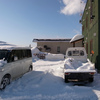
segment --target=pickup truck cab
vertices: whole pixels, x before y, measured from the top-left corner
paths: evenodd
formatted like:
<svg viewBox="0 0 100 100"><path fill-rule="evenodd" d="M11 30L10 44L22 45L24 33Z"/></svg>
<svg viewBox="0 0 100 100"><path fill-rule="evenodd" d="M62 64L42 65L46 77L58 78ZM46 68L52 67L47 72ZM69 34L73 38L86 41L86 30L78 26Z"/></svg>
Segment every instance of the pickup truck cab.
<svg viewBox="0 0 100 100"><path fill-rule="evenodd" d="M96 71L95 70L94 64L92 64L89 60L88 58L87 60L87 55L84 47L71 47L73 48L68 48L66 52L66 57L64 65L64 76L65 82L74 81L86 81L93 82L94 77L93 77Z"/></svg>

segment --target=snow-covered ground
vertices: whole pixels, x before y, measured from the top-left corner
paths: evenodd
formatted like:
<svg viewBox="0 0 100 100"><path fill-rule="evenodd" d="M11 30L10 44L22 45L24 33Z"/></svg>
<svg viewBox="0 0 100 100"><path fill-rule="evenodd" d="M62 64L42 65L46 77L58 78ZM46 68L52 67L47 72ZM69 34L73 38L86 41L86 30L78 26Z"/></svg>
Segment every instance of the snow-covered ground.
<svg viewBox="0 0 100 100"><path fill-rule="evenodd" d="M0 100L96 100L100 99L100 74L95 74L94 82L92 83L74 83L72 82L68 83L64 83L63 74L64 61L62 60L55 61L41 60L36 60L33 64L34 68L33 71L27 73L20 78L14 81L8 86L7 86L5 90L1 91L0 92Z"/></svg>

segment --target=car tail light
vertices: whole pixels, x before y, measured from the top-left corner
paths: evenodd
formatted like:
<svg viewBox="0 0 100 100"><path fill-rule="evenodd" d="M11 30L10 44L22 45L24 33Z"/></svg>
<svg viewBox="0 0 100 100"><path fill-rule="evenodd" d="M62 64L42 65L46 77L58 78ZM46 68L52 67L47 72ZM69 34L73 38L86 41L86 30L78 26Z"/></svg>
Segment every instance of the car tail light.
<svg viewBox="0 0 100 100"><path fill-rule="evenodd" d="M70 75L70 73L65 73L65 75Z"/></svg>
<svg viewBox="0 0 100 100"><path fill-rule="evenodd" d="M88 74L93 75L96 73L92 72Z"/></svg>

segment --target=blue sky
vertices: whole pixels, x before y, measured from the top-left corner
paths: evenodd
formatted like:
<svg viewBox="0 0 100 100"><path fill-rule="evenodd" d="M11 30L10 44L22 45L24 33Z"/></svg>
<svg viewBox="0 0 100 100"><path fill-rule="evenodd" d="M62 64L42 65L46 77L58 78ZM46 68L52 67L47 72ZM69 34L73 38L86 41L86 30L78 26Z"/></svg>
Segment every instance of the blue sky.
<svg viewBox="0 0 100 100"><path fill-rule="evenodd" d="M75 12L76 10L72 12L71 6L69 7L68 6L73 3L69 2L71 1L75 1L75 0L36 0L0 0L0 41L4 41L10 43L18 45L27 46L31 43L33 47L34 46L34 42L33 44L32 41L34 38L72 38L73 36L77 34L81 34L81 25L79 22L80 18L79 13L80 10L76 12ZM66 13L70 11L71 11L71 13ZM77 6L79 6L78 10L80 7L80 5ZM67 9L67 8L69 8L71 9ZM77 1L81 1L79 0L78 0ZM73 6L72 8L74 8Z"/></svg>

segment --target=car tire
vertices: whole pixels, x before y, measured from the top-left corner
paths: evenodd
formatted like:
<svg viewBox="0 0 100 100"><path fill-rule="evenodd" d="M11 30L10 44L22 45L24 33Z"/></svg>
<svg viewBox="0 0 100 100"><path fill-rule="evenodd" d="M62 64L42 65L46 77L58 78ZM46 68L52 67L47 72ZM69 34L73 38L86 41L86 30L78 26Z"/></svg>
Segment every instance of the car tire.
<svg viewBox="0 0 100 100"><path fill-rule="evenodd" d="M89 78L89 82L93 82L94 80L93 76L92 78Z"/></svg>
<svg viewBox="0 0 100 100"><path fill-rule="evenodd" d="M65 83L68 83L69 82L67 77L65 75Z"/></svg>
<svg viewBox="0 0 100 100"><path fill-rule="evenodd" d="M10 76L6 75L2 78L1 85L0 89L2 90L6 88L6 86L10 84Z"/></svg>
<svg viewBox="0 0 100 100"><path fill-rule="evenodd" d="M30 64L29 71L29 72L33 70L32 64L31 66Z"/></svg>

